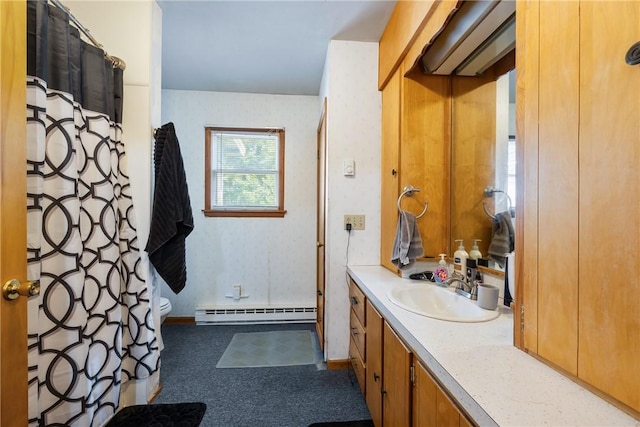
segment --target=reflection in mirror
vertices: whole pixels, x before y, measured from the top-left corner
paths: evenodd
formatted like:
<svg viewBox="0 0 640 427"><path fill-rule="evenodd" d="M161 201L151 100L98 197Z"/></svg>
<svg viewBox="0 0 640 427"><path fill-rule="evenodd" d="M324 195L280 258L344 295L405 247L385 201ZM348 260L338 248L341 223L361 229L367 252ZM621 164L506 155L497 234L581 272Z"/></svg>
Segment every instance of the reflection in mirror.
<svg viewBox="0 0 640 427"><path fill-rule="evenodd" d="M516 198L515 171L516 167L515 146L515 69L497 76L490 72L474 77L452 76L452 104L451 201L451 242L457 239L464 239L466 250L470 251L474 240L479 239L479 248L483 258L488 258L488 250L491 242L493 222L492 216L514 210ZM488 267L503 270L497 263L491 262ZM497 191L485 193L486 188L493 188ZM450 248L451 254L457 249L453 244Z"/></svg>
<svg viewBox="0 0 640 427"><path fill-rule="evenodd" d="M516 192L516 160L515 119L515 77L516 73L515 69L497 78L496 84L497 107L496 122L496 149L495 188L504 191L508 197L496 195L494 202L494 212L501 212L509 209L509 202L511 202L511 208L515 210Z"/></svg>
<svg viewBox="0 0 640 427"><path fill-rule="evenodd" d="M496 84L497 109L496 120L496 139L495 190L491 202L493 213L508 212L512 219L513 230L515 229L516 189L516 150L515 127L515 81L516 73L515 69L497 78ZM504 272L504 266L489 258L489 267Z"/></svg>

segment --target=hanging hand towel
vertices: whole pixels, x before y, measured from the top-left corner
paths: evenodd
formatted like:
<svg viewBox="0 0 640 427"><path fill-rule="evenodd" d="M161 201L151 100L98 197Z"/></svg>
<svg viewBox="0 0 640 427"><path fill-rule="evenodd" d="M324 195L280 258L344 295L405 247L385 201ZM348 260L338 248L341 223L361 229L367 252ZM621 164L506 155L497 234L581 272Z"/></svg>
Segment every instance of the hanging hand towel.
<svg viewBox="0 0 640 427"><path fill-rule="evenodd" d="M176 294L182 290L186 283L185 239L190 234L194 227L189 195L183 162L173 123L167 123L157 130L154 154L155 178L155 186L153 208L149 238L145 249L149 254L149 258L158 273Z"/></svg>
<svg viewBox="0 0 640 427"><path fill-rule="evenodd" d="M509 212L502 212L497 214L493 220L492 236L488 251L488 257L498 263L501 267L505 267L506 255L514 251L514 230L511 220L511 216Z"/></svg>
<svg viewBox="0 0 640 427"><path fill-rule="evenodd" d="M392 256L391 260L394 265L401 269L409 267L416 259L424 255L421 238L417 224L415 215L401 210L399 213L396 234L392 252Z"/></svg>

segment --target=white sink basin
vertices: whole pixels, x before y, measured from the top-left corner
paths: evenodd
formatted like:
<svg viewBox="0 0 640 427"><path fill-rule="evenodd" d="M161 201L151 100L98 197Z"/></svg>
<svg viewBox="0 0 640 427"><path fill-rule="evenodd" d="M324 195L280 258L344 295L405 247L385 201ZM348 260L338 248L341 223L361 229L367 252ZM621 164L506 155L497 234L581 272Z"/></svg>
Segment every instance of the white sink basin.
<svg viewBox="0 0 640 427"><path fill-rule="evenodd" d="M486 310L481 308L473 301L454 293L452 289L439 287L433 284L425 283L412 283L396 287L390 290L387 295L391 302L404 309L420 315L442 320L458 322L482 322L492 320L499 316L499 310Z"/></svg>

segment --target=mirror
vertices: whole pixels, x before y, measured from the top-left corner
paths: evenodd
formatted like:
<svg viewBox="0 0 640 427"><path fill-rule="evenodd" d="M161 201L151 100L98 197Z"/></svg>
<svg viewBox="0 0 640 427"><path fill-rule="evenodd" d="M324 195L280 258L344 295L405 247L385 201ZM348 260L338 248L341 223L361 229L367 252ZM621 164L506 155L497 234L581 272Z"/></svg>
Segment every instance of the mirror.
<svg viewBox="0 0 640 427"><path fill-rule="evenodd" d="M496 213L509 212L509 198L511 202L511 208L515 209L515 165L515 52L481 75L473 77L452 76L452 135L451 158L451 226L449 254L452 258L458 246L455 240L463 238L466 251L471 251L475 239L479 239L478 246L483 258L488 258L488 250L492 237L493 217ZM488 267L498 270L504 270L492 261ZM485 192L488 187L497 190Z"/></svg>

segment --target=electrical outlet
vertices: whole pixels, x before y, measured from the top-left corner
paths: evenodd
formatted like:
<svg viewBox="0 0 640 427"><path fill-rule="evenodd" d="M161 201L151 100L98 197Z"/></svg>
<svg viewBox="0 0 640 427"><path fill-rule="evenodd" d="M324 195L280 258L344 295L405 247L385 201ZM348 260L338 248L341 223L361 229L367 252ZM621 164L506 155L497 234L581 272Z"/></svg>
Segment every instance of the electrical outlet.
<svg viewBox="0 0 640 427"><path fill-rule="evenodd" d="M347 224L351 224L351 230L365 230L365 214L348 214L344 216L344 220L345 230Z"/></svg>

